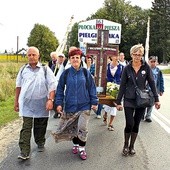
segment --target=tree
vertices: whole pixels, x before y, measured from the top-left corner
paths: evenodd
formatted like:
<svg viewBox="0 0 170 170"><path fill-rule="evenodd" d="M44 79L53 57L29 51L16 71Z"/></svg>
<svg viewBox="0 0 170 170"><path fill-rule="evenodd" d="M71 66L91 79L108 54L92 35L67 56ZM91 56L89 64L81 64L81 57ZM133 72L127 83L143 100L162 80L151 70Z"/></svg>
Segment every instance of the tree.
<svg viewBox="0 0 170 170"><path fill-rule="evenodd" d="M147 32L147 22L149 14L149 10L142 10L140 7L136 6L131 6L129 2L125 2L125 0L105 0L104 5L102 8L98 9L96 13L88 17L87 20L96 19L104 19L122 24L122 28L121 43L119 46L120 51L124 52L127 59L130 60L131 58L129 53L130 49L134 44L141 43L145 45L146 36ZM77 42L78 24L74 25L75 28L72 30L71 35L69 40L72 44L77 45L76 40Z"/></svg>
<svg viewBox="0 0 170 170"><path fill-rule="evenodd" d="M131 47L135 44L141 43L145 45L146 35L147 19L149 15L149 10L142 10L140 7L136 6L131 6L129 2L125 2L124 0L105 0L104 7L100 9L94 14L91 17L91 19L97 19L101 18L120 23L122 26L121 44L119 46L120 51L124 52L129 61L131 58L129 52Z"/></svg>
<svg viewBox="0 0 170 170"><path fill-rule="evenodd" d="M57 39L52 31L47 27L43 25L39 24L35 24L33 29L32 30L28 39L28 41L27 45L30 46L34 46L38 48L40 52L41 60L44 61L49 61L50 59L50 54L51 52L56 50L59 44Z"/></svg>
<svg viewBox="0 0 170 170"><path fill-rule="evenodd" d="M75 23L72 28L71 31L68 36L68 40L67 43L68 47L73 46L79 47L78 36L78 23Z"/></svg>
<svg viewBox="0 0 170 170"><path fill-rule="evenodd" d="M152 3L153 5L151 12L151 29L150 33L151 33L150 39L150 43L153 48L151 49L152 55L157 55L159 59L159 62L167 63L170 59L170 1L168 0L156 0Z"/></svg>

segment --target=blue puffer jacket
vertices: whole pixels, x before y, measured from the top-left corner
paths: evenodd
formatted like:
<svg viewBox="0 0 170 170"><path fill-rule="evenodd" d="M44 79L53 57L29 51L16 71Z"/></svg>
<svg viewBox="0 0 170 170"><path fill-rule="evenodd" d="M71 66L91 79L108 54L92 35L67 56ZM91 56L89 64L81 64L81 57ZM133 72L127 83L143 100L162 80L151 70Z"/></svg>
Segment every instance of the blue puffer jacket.
<svg viewBox="0 0 170 170"><path fill-rule="evenodd" d="M65 112L68 113L72 112L73 113L80 111L87 110L91 110L91 105L96 105L98 104L98 100L97 96L96 87L93 79L89 71L87 69L87 77L88 83L86 83L86 78L82 68L81 67L78 71L76 70L71 66L69 69L66 79L65 79L65 75L64 77L66 71L63 72L59 80L59 82L57 88L55 99L55 102L56 106L63 105L65 106ZM66 84L66 89L65 86L65 82Z"/></svg>

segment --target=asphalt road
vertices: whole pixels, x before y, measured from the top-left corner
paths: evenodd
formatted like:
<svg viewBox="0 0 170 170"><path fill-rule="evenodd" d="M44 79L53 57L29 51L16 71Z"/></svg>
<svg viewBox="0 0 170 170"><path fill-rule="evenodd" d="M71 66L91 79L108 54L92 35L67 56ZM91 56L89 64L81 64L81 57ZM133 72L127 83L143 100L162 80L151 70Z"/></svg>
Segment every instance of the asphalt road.
<svg viewBox="0 0 170 170"><path fill-rule="evenodd" d="M53 138L50 132L55 130L58 123L58 119L54 119L51 115L49 122L47 133L46 137L47 137L45 148L45 151L41 153L36 150L37 148L32 138L32 143L31 156L30 160L25 161L21 161L17 159L19 152L18 144L16 143L9 147L8 157L3 160L0 164L0 170L69 170L77 170L81 169L92 170L159 170L169 170L170 164L170 113L169 115L170 106L169 101L170 87L168 87L170 83L170 76L165 76L165 88L166 92L161 98L161 110L155 110L152 116L153 123L148 123L143 121L141 122L139 135L137 139L135 147L137 152L135 156L131 157L123 157L121 153L123 145L123 133L125 121L124 120L124 115L123 111L118 112L117 116L114 122L115 131L112 132L107 130L107 127L103 125L102 119L97 119L94 113L92 111L91 118L89 124L89 137L87 143L86 149L88 157L87 160L83 161L76 155L72 154L71 150L72 146L72 142L67 142L55 143Z"/></svg>

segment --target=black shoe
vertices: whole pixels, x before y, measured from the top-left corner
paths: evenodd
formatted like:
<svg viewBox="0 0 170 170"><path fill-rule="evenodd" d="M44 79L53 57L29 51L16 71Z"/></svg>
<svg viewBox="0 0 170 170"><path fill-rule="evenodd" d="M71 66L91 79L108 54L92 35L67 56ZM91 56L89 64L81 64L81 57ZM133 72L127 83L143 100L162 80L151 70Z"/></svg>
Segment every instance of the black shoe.
<svg viewBox="0 0 170 170"><path fill-rule="evenodd" d="M20 153L22 154L18 155L18 159L26 160L30 158L28 154Z"/></svg>
<svg viewBox="0 0 170 170"><path fill-rule="evenodd" d="M40 144L42 145L38 145L38 150L36 151L40 152L43 152L45 148L44 145L45 144Z"/></svg>
<svg viewBox="0 0 170 170"><path fill-rule="evenodd" d="M129 152L129 148L128 147L124 147L122 153L123 156L128 156Z"/></svg>
<svg viewBox="0 0 170 170"><path fill-rule="evenodd" d="M131 155L132 156L136 154L136 152L134 148L129 148L129 155Z"/></svg>
<svg viewBox="0 0 170 170"><path fill-rule="evenodd" d="M148 118L144 120L149 123L153 121L149 118Z"/></svg>

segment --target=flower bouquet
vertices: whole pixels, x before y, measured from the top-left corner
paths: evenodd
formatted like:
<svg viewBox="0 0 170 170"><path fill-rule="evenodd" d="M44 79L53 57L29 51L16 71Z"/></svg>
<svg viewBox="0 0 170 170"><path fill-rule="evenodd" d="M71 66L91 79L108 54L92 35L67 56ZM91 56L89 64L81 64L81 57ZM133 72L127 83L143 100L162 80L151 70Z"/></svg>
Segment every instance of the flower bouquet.
<svg viewBox="0 0 170 170"><path fill-rule="evenodd" d="M107 85L106 92L110 95L116 99L117 97L120 85L114 83L108 82Z"/></svg>

